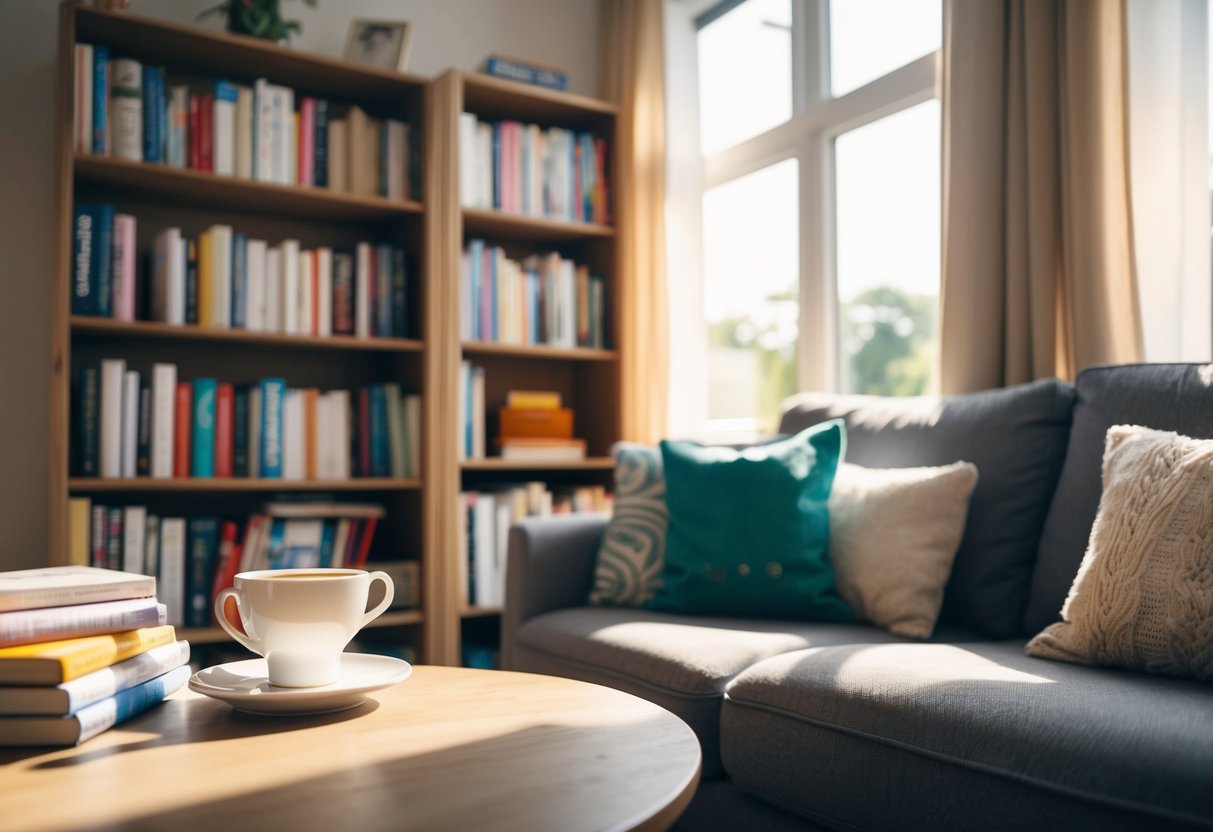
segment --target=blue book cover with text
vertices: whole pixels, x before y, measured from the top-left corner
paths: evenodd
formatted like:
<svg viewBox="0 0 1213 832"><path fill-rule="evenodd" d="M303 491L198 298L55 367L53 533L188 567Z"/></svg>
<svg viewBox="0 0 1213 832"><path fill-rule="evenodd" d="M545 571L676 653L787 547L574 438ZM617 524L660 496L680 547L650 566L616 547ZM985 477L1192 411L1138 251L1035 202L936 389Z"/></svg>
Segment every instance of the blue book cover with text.
<svg viewBox="0 0 1213 832"><path fill-rule="evenodd" d="M109 155L108 138L108 107L109 85L108 80L109 58L108 46L94 45L93 50L93 122L92 153L96 155Z"/></svg>
<svg viewBox="0 0 1213 832"><path fill-rule="evenodd" d="M189 519L187 533L186 606L185 627L206 627L210 625L212 614L212 593L219 541L219 520L214 517L194 517Z"/></svg>
<svg viewBox="0 0 1213 832"><path fill-rule="evenodd" d="M96 243L97 205L79 203L74 206L73 227L73 244L71 306L71 315L97 315L97 277L93 255L93 248Z"/></svg>
<svg viewBox="0 0 1213 832"><path fill-rule="evenodd" d="M191 474L195 477L214 477L214 449L215 403L218 382L213 378L198 378L193 381L192 457Z"/></svg>
<svg viewBox="0 0 1213 832"><path fill-rule="evenodd" d="M80 724L79 743L87 740L111 727L127 721L160 703L187 683L192 673L190 665L183 665L152 679L85 707L66 719L74 720Z"/></svg>
<svg viewBox="0 0 1213 832"><path fill-rule="evenodd" d="M93 206L93 236L91 254L91 272L95 279L94 285L96 293L96 314L105 317L112 317L113 305L113 279L112 272L113 250L113 221L115 210L113 204L98 204Z"/></svg>
<svg viewBox="0 0 1213 832"><path fill-rule="evenodd" d="M286 391L286 381L279 378L262 379L259 385L261 394L260 456L259 469L261 478L281 478L283 456L282 447L283 407Z"/></svg>

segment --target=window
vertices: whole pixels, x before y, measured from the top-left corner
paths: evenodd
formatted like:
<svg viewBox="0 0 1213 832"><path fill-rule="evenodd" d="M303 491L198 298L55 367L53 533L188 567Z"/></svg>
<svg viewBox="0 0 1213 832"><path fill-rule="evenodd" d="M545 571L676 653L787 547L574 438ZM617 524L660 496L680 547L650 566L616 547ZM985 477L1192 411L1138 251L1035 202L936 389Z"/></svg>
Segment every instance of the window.
<svg viewBox="0 0 1213 832"><path fill-rule="evenodd" d="M942 32L942 0L667 0L667 47L671 320L671 433L740 441L776 429L778 401L801 388L901 395L929 390L935 365L940 249L940 109L936 94L936 67Z"/></svg>

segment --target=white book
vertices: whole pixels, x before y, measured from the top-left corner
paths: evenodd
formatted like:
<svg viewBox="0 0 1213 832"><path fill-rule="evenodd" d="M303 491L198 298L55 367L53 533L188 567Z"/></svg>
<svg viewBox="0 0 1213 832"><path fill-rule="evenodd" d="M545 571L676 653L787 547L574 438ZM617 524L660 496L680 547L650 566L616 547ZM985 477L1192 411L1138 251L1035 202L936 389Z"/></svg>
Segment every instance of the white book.
<svg viewBox="0 0 1213 832"><path fill-rule="evenodd" d="M138 372L127 370L123 375L122 409L121 456L121 476L125 478L136 477L138 433L140 377Z"/></svg>
<svg viewBox="0 0 1213 832"><path fill-rule="evenodd" d="M147 511L145 506L126 506L123 510L123 536L122 557L123 571L135 573L144 573L146 519Z"/></svg>
<svg viewBox="0 0 1213 832"><path fill-rule="evenodd" d="M320 553L322 544L324 521L320 519L293 519L285 521L279 556L274 568L316 568L328 565L320 563Z"/></svg>
<svg viewBox="0 0 1213 832"><path fill-rule="evenodd" d="M258 79L254 82L253 93L253 129L251 166L253 178L259 181L270 182L274 181L273 155L273 128L274 98L271 92L271 85L264 79Z"/></svg>
<svg viewBox="0 0 1213 832"><path fill-rule="evenodd" d="M317 290L315 301L317 308L318 330L315 334L326 337L332 335L332 249L327 247L321 247L316 250Z"/></svg>
<svg viewBox="0 0 1213 832"><path fill-rule="evenodd" d="M93 45L76 43L75 47L74 100L74 149L78 155L91 155L93 147L93 117L94 58Z"/></svg>
<svg viewBox="0 0 1213 832"><path fill-rule="evenodd" d="M405 427L406 455L406 472L405 476L414 478L421 476L421 461L420 457L421 435L421 395L411 394L404 397L403 404Z"/></svg>
<svg viewBox="0 0 1213 832"><path fill-rule="evenodd" d="M249 470L249 476L255 478L260 477L261 417L261 389L255 385L249 388L249 413L248 446L247 450Z"/></svg>
<svg viewBox="0 0 1213 832"><path fill-rule="evenodd" d="M375 253L374 247L369 243L358 243L356 247L355 282L355 336L363 338L370 337L371 329L371 305L370 300L371 278L371 266Z"/></svg>
<svg viewBox="0 0 1213 832"><path fill-rule="evenodd" d="M247 255L246 286L248 307L246 321L246 328L251 331L267 331L266 320L266 286L267 242L263 240L249 240L247 246Z"/></svg>
<svg viewBox="0 0 1213 832"><path fill-rule="evenodd" d="M267 249L265 267L265 285L263 298L264 304L264 332L284 332L281 310L282 280L282 245Z"/></svg>
<svg viewBox="0 0 1213 832"><path fill-rule="evenodd" d="M177 368L175 364L158 363L153 365L151 384L151 477L156 478L173 478L175 414L175 404L177 381Z"/></svg>
<svg viewBox="0 0 1213 832"><path fill-rule="evenodd" d="M302 480L304 476L304 444L305 440L303 420L303 398L302 391L297 389L287 389L283 402L283 417L282 440L283 451L282 478L286 480Z"/></svg>
<svg viewBox="0 0 1213 832"><path fill-rule="evenodd" d="M113 59L109 65L110 81L109 123L112 142L110 146L114 157L134 161L143 161L142 65L137 61L129 59Z"/></svg>
<svg viewBox="0 0 1213 832"><path fill-rule="evenodd" d="M254 149L253 142L253 107L254 97L252 88L242 85L237 85L237 100L235 110L234 175L246 179L252 178Z"/></svg>
<svg viewBox="0 0 1213 832"><path fill-rule="evenodd" d="M294 90L287 87L279 87L279 93L282 98L282 111L285 124L283 134L284 147L282 149L282 173L279 181L283 184L297 184L297 161L296 157L297 149Z"/></svg>
<svg viewBox="0 0 1213 832"><path fill-rule="evenodd" d="M280 320L280 331L287 334L302 334L299 303L300 281L299 270L300 252L298 240L288 239L281 244L281 274L279 308Z"/></svg>
<svg viewBox="0 0 1213 832"><path fill-rule="evenodd" d="M156 236L153 243L153 268L151 292L151 312L153 320L165 323L181 325L185 323L184 272L183 241L180 229L174 227L162 230Z"/></svg>
<svg viewBox="0 0 1213 832"><path fill-rule="evenodd" d="M475 603L479 606L493 606L496 602L494 591L495 583L496 518L495 501L491 495L481 492L476 497L474 512L473 568L475 581L476 593Z"/></svg>
<svg viewBox="0 0 1213 832"><path fill-rule="evenodd" d="M351 523L349 519L342 519L337 521L334 533L333 548L330 563L322 565L334 568L340 568L344 566L343 556L348 543L349 534Z"/></svg>
<svg viewBox="0 0 1213 832"><path fill-rule="evenodd" d="M212 325L218 327L231 327L232 260L233 231L231 225L217 224L210 228L212 252L211 256L212 274L211 287L212 315Z"/></svg>
<svg viewBox="0 0 1213 832"><path fill-rule="evenodd" d="M237 101L232 86L220 83L216 88L212 110L212 134L213 172L218 175L235 175L235 146Z"/></svg>
<svg viewBox="0 0 1213 832"><path fill-rule="evenodd" d="M300 333L310 335L318 334L313 328L313 312L315 300L314 269L314 259L312 250L305 250L300 252L299 261L299 290L298 297Z"/></svg>
<svg viewBox="0 0 1213 832"><path fill-rule="evenodd" d="M186 545L186 522L184 518L174 518L166 517L161 522L160 545L160 559L157 583L158 598L167 607L167 623L178 627L183 626L185 607Z"/></svg>
<svg viewBox="0 0 1213 832"><path fill-rule="evenodd" d="M477 207L476 157L477 141L476 137L477 121L474 113L462 112L459 118L459 182L460 204L469 207Z"/></svg>
<svg viewBox="0 0 1213 832"><path fill-rule="evenodd" d="M99 475L105 478L120 478L122 473L122 408L125 361L121 359L105 359L101 363Z"/></svg>

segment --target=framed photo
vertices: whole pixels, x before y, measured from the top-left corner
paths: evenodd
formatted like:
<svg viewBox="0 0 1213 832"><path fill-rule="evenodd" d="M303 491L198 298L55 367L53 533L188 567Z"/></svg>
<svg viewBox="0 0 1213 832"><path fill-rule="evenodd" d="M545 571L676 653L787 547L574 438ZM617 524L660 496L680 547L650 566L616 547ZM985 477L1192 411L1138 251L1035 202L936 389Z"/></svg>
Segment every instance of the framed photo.
<svg viewBox="0 0 1213 832"><path fill-rule="evenodd" d="M407 63L411 37L411 26L408 22L355 19L351 21L343 56L350 61L387 70L404 71Z"/></svg>

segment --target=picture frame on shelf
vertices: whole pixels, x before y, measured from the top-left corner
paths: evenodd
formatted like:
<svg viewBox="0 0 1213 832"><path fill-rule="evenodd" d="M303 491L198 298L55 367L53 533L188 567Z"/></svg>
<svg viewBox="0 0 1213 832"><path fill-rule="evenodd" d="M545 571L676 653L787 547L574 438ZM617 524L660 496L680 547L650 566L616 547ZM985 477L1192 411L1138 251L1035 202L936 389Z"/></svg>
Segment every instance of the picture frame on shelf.
<svg viewBox="0 0 1213 832"><path fill-rule="evenodd" d="M412 28L410 23L403 21L388 21L356 18L351 21L344 50L344 58L349 61L385 70L403 72L406 68L410 52Z"/></svg>

